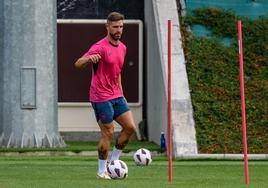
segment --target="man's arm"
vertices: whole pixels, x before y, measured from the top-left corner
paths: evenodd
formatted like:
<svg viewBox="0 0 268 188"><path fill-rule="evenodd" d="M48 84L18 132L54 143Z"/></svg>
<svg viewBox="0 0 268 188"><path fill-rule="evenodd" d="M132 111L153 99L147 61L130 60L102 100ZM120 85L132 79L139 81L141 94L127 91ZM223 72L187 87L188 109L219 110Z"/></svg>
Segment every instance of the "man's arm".
<svg viewBox="0 0 268 188"><path fill-rule="evenodd" d="M91 63L97 63L101 58L102 57L98 54L92 54L94 55L90 55L89 57L82 57L78 59L75 63L75 67L79 69L83 69L84 68Z"/></svg>

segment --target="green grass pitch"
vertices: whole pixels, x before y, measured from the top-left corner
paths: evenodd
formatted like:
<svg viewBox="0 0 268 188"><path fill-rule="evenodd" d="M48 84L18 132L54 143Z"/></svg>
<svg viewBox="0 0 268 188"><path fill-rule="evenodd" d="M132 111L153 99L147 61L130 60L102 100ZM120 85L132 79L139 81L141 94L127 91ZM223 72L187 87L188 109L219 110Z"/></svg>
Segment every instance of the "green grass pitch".
<svg viewBox="0 0 268 188"><path fill-rule="evenodd" d="M168 183L168 162L166 157L155 157L151 165L147 167L139 167L135 165L131 157L122 157L128 166L129 170L129 175L127 179L123 180L101 180L96 178L97 164L97 157L59 156L44 157L30 156L16 156L8 157L2 156L0 159L0 187L3 188L87 188L125 188L162 188L166 187L198 188L237 188L241 187L260 188L268 186L268 161L249 161L250 182L249 186L245 186L243 170L243 161L208 161L204 160L182 161L173 161L173 183Z"/></svg>

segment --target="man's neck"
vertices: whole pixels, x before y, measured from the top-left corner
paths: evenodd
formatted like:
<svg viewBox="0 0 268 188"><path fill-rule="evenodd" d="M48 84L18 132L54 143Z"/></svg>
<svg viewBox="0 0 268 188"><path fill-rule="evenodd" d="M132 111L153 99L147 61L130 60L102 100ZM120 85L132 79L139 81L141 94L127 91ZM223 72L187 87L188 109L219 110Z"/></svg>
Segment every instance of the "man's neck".
<svg viewBox="0 0 268 188"><path fill-rule="evenodd" d="M118 46L119 44L119 40L115 40L109 35L108 34L108 39L110 43L111 43L115 46Z"/></svg>

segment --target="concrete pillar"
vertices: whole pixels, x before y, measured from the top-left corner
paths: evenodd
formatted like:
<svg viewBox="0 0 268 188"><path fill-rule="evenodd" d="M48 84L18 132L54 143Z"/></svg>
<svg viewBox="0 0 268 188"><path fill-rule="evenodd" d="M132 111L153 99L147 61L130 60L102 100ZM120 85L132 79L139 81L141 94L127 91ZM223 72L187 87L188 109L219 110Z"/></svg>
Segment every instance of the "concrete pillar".
<svg viewBox="0 0 268 188"><path fill-rule="evenodd" d="M0 85L1 97L2 116L0 124L0 147L13 147L17 148L30 147L54 147L65 146L58 132L57 103L57 59L56 36L56 0L2 0L0 4L0 13L2 22L0 30L0 35L3 40L2 45L4 46L2 54L0 52L1 62L1 74L2 80Z"/></svg>
<svg viewBox="0 0 268 188"><path fill-rule="evenodd" d="M0 26L1 24L0 31L0 133L4 132L3 131L3 117L2 119L3 115L2 112L3 96L3 65L2 67L3 63L3 49L4 51L3 44L3 31L2 27L4 23L3 22L3 1L0 1Z"/></svg>
<svg viewBox="0 0 268 188"><path fill-rule="evenodd" d="M185 63L184 54L181 42L181 36L177 5L175 0L152 0L148 1L145 1L145 21L147 45L146 47L147 55L147 96L147 120L148 124L149 140L158 143L160 142L160 135L161 131L165 132L167 137L167 27L168 19L172 19L172 52L171 56L172 62L171 68L172 76L171 78L172 86L172 127L173 133L172 137L173 145L173 153L175 157L190 154L197 154L197 144L195 134L195 129L192 106Z"/></svg>
<svg viewBox="0 0 268 188"><path fill-rule="evenodd" d="M146 66L147 94L147 119L148 133L149 141L153 141L156 143L160 144L160 136L162 131L167 133L167 100L166 77L165 70L163 66L164 59L163 54L161 47L161 43L159 33L157 29L158 25L157 20L157 13L154 8L153 4L153 0L144 1L145 5L145 26L146 50L147 53L146 58L147 68Z"/></svg>

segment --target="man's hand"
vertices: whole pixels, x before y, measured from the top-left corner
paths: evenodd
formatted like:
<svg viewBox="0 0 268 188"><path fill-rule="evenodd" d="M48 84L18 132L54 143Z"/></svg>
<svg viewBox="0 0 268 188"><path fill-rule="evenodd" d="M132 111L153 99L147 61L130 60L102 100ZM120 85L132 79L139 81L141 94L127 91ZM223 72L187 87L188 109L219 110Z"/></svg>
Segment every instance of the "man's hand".
<svg viewBox="0 0 268 188"><path fill-rule="evenodd" d="M93 63L98 63L101 58L102 57L98 54L92 54L94 55L90 55L89 57L82 57L78 59L75 63L75 67L81 69L85 68L88 64Z"/></svg>
<svg viewBox="0 0 268 188"><path fill-rule="evenodd" d="M98 54L94 54L90 56L89 55L88 61L91 63L95 63L99 62L99 61L101 58L102 57Z"/></svg>

